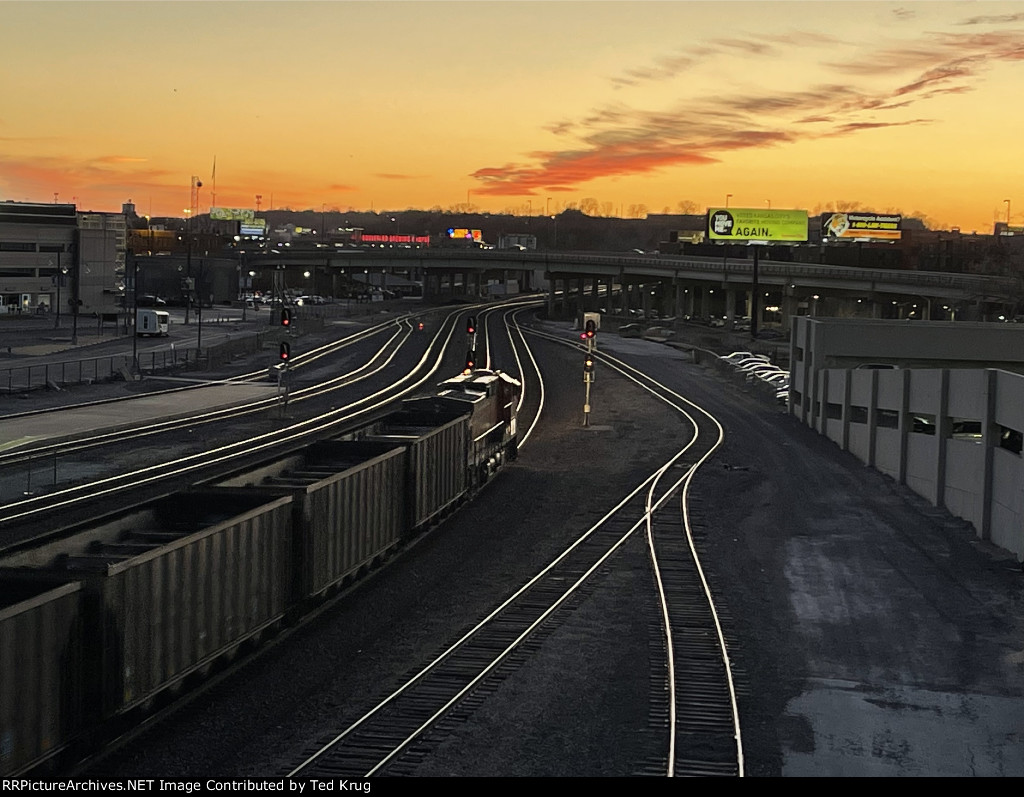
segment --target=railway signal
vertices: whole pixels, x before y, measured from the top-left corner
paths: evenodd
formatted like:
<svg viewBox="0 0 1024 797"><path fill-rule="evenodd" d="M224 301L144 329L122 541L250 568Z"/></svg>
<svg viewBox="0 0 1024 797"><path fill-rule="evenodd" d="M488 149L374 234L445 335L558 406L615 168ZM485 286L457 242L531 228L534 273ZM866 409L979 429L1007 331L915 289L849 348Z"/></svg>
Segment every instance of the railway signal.
<svg viewBox="0 0 1024 797"><path fill-rule="evenodd" d="M282 363L286 363L290 358L290 343L286 341L282 341L280 344L279 358Z"/></svg>
<svg viewBox="0 0 1024 797"><path fill-rule="evenodd" d="M583 426L589 426L590 414L591 409L590 398L591 385L594 381L594 371L595 359L592 353L588 352L585 356L584 361L584 374L585 392L584 415Z"/></svg>
<svg viewBox="0 0 1024 797"><path fill-rule="evenodd" d="M291 316L291 310L288 308L282 308L281 315L281 326L288 328L291 324L292 317Z"/></svg>
<svg viewBox="0 0 1024 797"><path fill-rule="evenodd" d="M467 320L467 334L471 335L475 334L476 330L476 317L470 316Z"/></svg>
<svg viewBox="0 0 1024 797"><path fill-rule="evenodd" d="M471 372L475 368L476 362L476 354L475 350L471 349L467 351L464 373L467 374Z"/></svg>
<svg viewBox="0 0 1024 797"><path fill-rule="evenodd" d="M596 326L594 320L590 319L586 320L585 328L584 337L588 339L594 338L596 333Z"/></svg>
<svg viewBox="0 0 1024 797"><path fill-rule="evenodd" d="M417 327L418 330L421 331L425 328L425 326L423 322L418 322Z"/></svg>

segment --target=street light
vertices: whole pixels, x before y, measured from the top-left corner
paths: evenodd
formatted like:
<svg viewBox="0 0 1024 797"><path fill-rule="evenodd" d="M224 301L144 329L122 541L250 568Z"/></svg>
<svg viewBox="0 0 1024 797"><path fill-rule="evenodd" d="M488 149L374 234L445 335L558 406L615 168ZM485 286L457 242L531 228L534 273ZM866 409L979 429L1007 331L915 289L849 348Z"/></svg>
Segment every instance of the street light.
<svg viewBox="0 0 1024 797"><path fill-rule="evenodd" d="M133 271L132 288L132 321L130 326L132 335L132 360L134 373L138 373L139 369L137 353L137 349L138 331L137 327L138 315L138 298L139 294L138 287L139 268L138 259L130 249L126 254L132 258Z"/></svg>
<svg viewBox="0 0 1024 797"><path fill-rule="evenodd" d="M725 206L727 210L729 207L729 202L732 196L732 194L727 192Z"/></svg>
<svg viewBox="0 0 1024 797"><path fill-rule="evenodd" d="M1005 202L1007 207L1006 216L1006 222L1008 228L1010 224L1010 217L1011 199L1004 199L1003 201Z"/></svg>
<svg viewBox="0 0 1024 797"><path fill-rule="evenodd" d="M73 320L71 344L76 347L78 343L78 337L77 330L78 326L79 300L80 287L79 283L80 277L80 267L73 263L74 269L72 280L72 312Z"/></svg>
<svg viewBox="0 0 1024 797"><path fill-rule="evenodd" d="M187 326L190 322L191 290L191 261L192 247L191 224L191 209L183 209L186 216L186 264L185 295L186 301L184 323Z"/></svg>
<svg viewBox="0 0 1024 797"><path fill-rule="evenodd" d="M56 308L54 327L55 330L60 328L61 298L61 289L64 278L68 271L67 266L62 266L60 262L60 257L61 253L57 251L57 270L54 279L56 283Z"/></svg>
<svg viewBox="0 0 1024 797"><path fill-rule="evenodd" d="M189 314L192 295L191 264L192 242L192 219L194 214L198 209L198 190L203 184L199 178L192 176L190 190L190 208L186 212L187 257L186 262L186 277L188 281L186 307L184 323L189 325Z"/></svg>

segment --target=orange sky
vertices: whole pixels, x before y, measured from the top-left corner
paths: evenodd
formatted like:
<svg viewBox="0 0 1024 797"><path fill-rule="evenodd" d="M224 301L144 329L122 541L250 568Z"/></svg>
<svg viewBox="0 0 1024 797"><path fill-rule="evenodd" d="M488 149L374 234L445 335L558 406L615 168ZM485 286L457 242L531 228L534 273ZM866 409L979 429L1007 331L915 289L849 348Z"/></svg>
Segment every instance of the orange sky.
<svg viewBox="0 0 1024 797"><path fill-rule="evenodd" d="M603 213L677 212L680 204L744 207L803 208L815 213L831 206L922 215L935 227L990 232L995 219L1024 224L1021 90L1024 85L1024 2L679 1L669 2L432 2L301 2L12 2L0 0L0 199L76 202L84 209L115 211L130 198L142 214L183 216L193 174L203 181L200 210L213 203L215 158L217 206L270 207L395 210L433 207L537 214L595 199Z"/></svg>

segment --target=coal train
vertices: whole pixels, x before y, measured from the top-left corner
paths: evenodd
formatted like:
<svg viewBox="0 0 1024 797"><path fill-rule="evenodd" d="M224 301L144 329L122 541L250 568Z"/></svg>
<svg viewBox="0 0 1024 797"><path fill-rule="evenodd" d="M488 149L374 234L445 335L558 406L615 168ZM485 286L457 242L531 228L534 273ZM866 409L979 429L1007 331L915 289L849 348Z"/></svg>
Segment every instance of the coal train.
<svg viewBox="0 0 1024 797"><path fill-rule="evenodd" d="M477 490L517 452L516 413L521 383L502 372L479 370L444 381L434 393L405 400L399 409L349 432L176 493L68 527L58 540L4 557L0 568L0 777L65 766L63 759L117 728L127 726L289 623L386 560L414 536L432 527Z"/></svg>

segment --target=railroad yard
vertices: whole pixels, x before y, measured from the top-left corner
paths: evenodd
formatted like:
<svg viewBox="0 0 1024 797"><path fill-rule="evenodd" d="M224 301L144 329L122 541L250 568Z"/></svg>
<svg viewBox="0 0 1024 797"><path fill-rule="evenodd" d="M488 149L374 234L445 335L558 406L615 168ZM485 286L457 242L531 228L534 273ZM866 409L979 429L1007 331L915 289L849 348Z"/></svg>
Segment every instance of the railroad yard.
<svg viewBox="0 0 1024 797"><path fill-rule="evenodd" d="M648 374L716 417L725 439L701 467L688 487L689 524L729 651L741 732L741 774L749 776L1022 776L1024 764L1024 575L1011 554L976 540L973 530L854 460L772 403L690 354L684 330L673 346L599 333L599 351ZM694 430L676 408L598 361L589 426L582 426L583 389L579 353L546 337L574 339L569 323L541 321L524 312L519 315L545 385L541 410L535 392L520 418L521 435L540 414L519 452L475 497L372 574L264 644L258 656L218 673L157 723L107 755L71 771L80 776L169 777L288 775L539 573L684 445ZM664 776L669 738L661 609L655 601L648 543L640 531L629 537L535 633L472 690L467 700L416 740L379 774L401 776ZM0 399L0 412L122 394L152 382L114 383ZM213 433L181 431L166 439L167 453L196 451L232 434L256 435L286 425L283 419L265 418ZM708 754L700 733L675 738L683 760ZM495 343L495 366L519 376L507 348ZM137 448L118 463L141 468L146 449ZM489 334L499 338L499 314L493 314ZM700 329L692 338L706 348L708 332ZM237 367L258 367L259 355Z"/></svg>

